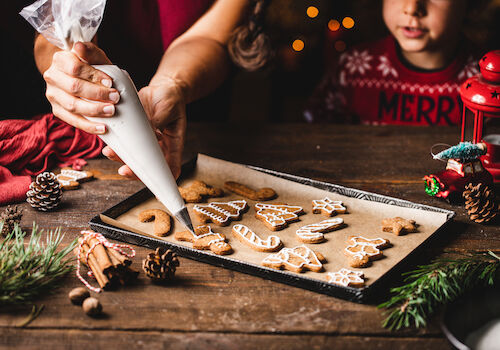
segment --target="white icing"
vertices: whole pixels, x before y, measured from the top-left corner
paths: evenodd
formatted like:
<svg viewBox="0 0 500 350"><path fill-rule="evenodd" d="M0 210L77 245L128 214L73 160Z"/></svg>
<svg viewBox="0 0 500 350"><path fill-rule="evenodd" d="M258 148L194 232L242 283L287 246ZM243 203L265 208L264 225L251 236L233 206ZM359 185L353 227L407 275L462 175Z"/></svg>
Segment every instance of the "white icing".
<svg viewBox="0 0 500 350"><path fill-rule="evenodd" d="M319 200L313 200L313 213L315 210L319 210L327 212L330 216L333 212L342 211L346 211L346 208L343 206L342 201L333 201L331 200L327 197L323 198L325 199Z"/></svg>
<svg viewBox="0 0 500 350"><path fill-rule="evenodd" d="M241 237L250 244L256 246L260 248L269 249L275 249L282 243L279 237L272 235L265 240L262 239L246 226L239 224L233 226L233 231Z"/></svg>
<svg viewBox="0 0 500 350"><path fill-rule="evenodd" d="M71 169L62 169L61 171L61 175L62 175L73 178L75 182L76 181L77 181L88 177L87 173L83 171L79 171Z"/></svg>
<svg viewBox="0 0 500 350"><path fill-rule="evenodd" d="M254 206L258 209L257 214L265 220L269 224L273 227L281 226L285 224L289 221L295 221L298 217L297 213L301 212L303 210L302 207L296 206L281 205L273 204L258 203ZM272 211L264 213L263 210Z"/></svg>
<svg viewBox="0 0 500 350"><path fill-rule="evenodd" d="M345 221L341 218L332 218L330 219L324 220L320 222L307 225L300 228L296 231L297 236L304 240L315 240L320 239L324 237L323 231L327 231L342 224Z"/></svg>
<svg viewBox="0 0 500 350"><path fill-rule="evenodd" d="M213 221L222 223L226 223L231 218L239 218L241 211L245 208L247 204L245 200L236 200L238 201L222 202L213 202L207 205L195 205L192 210L209 217ZM232 213L219 206L221 205L227 205L235 209L237 213ZM208 208L216 211L216 213L209 211Z"/></svg>
<svg viewBox="0 0 500 350"><path fill-rule="evenodd" d="M337 284L344 286L348 286L352 283L364 283L364 274L361 272L354 271L343 268L336 272L331 272L327 274L327 282Z"/></svg>
<svg viewBox="0 0 500 350"><path fill-rule="evenodd" d="M379 247L383 245L387 244L387 240L382 238L368 239L360 236L350 238L350 241L354 243L345 248L345 251L354 257L362 258L364 256L372 257L380 254ZM361 250L356 252L349 251L349 248L355 248L359 246L361 246ZM374 252L371 253L366 251L367 247L373 248Z"/></svg>
<svg viewBox="0 0 500 350"><path fill-rule="evenodd" d="M279 264L281 263L289 265L295 268L299 269L306 265L321 268L322 264L321 263L314 252L309 248L304 245L293 248L283 248L277 253L272 254L265 258L262 262L270 264ZM289 261L292 256L295 256L301 259L300 263L297 265L293 264ZM301 248L305 250L304 254L300 252ZM315 260L315 262L312 261Z"/></svg>

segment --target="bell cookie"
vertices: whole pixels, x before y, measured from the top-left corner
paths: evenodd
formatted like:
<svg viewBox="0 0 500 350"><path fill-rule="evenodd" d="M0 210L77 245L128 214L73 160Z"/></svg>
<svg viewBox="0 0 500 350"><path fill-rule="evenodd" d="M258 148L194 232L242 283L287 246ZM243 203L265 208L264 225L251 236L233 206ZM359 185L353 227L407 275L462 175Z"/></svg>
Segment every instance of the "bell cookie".
<svg viewBox="0 0 500 350"><path fill-rule="evenodd" d="M262 264L264 266L276 269L283 269L298 273L308 270L316 272L320 272L324 269L322 264L325 260L324 256L318 252L314 252L309 248L303 245L293 248L283 248L278 252L270 255L263 259Z"/></svg>
<svg viewBox="0 0 500 350"><path fill-rule="evenodd" d="M156 236L164 237L170 232L171 228L171 219L170 215L166 212L160 209L149 209L143 211L139 213L138 217L139 221L144 222L149 222L154 220L154 225L153 229Z"/></svg>
<svg viewBox="0 0 500 350"><path fill-rule="evenodd" d="M202 181L195 180L190 183L190 186L179 187L179 192L186 203L199 203L204 201L208 198L221 197L225 194L222 189L210 186Z"/></svg>
<svg viewBox="0 0 500 350"><path fill-rule="evenodd" d="M363 287L365 282L363 273L358 271L354 271L343 268L336 272L331 272L327 273L327 279L326 277L328 283L334 284L346 287Z"/></svg>
<svg viewBox="0 0 500 350"><path fill-rule="evenodd" d="M324 233L330 232L339 228L344 225L344 220L341 218L330 218L317 223L307 225L300 228L296 231L296 235L298 240L303 243L320 243L325 240Z"/></svg>
<svg viewBox="0 0 500 350"><path fill-rule="evenodd" d="M333 201L327 197L323 198L325 199L315 200L312 201L312 212L315 214L322 214L326 216L333 216L337 214L342 214L346 212L346 207L344 207L342 201Z"/></svg>
<svg viewBox="0 0 500 350"><path fill-rule="evenodd" d="M250 229L246 225L237 224L232 227L232 232L238 240L247 245L254 250L264 252L274 252L282 247L282 243L279 237L273 235L269 236L264 240L257 235Z"/></svg>
<svg viewBox="0 0 500 350"><path fill-rule="evenodd" d="M195 228L195 236L189 231L176 232L174 235L175 240L191 242L194 249L209 250L218 255L226 255L232 253L232 247L226 241L226 237L222 234L213 232L210 226L206 225L202 225Z"/></svg>
<svg viewBox="0 0 500 350"><path fill-rule="evenodd" d="M390 246L389 240L381 238L369 239L359 236L350 236L348 242L350 245L343 250L348 257L348 262L351 267L359 268L368 266L372 260L376 260L384 256L381 250L386 248Z"/></svg>
<svg viewBox="0 0 500 350"><path fill-rule="evenodd" d="M249 199L259 201L265 201L273 199L277 196L276 192L271 188L263 188L255 190L243 184L237 182L229 181L224 183L224 188L232 192L242 196Z"/></svg>
<svg viewBox="0 0 500 350"><path fill-rule="evenodd" d="M60 174L56 175L56 177L62 189L67 190L71 190L79 188L80 183L87 181L93 178L93 173L89 171L82 171L74 170L70 168L62 168Z"/></svg>
<svg viewBox="0 0 500 350"><path fill-rule="evenodd" d="M386 218L382 220L382 230L385 232L392 232L398 236L406 233L417 232L417 226L415 220L409 220L399 217L395 217L393 218Z"/></svg>
<svg viewBox="0 0 500 350"><path fill-rule="evenodd" d="M274 231L280 230L288 226L289 223L299 220L298 214L299 215L303 213L303 208L299 206L294 206L283 204L274 204L256 203L255 208L256 212L255 217L264 222L265 225L270 229Z"/></svg>
<svg viewBox="0 0 500 350"><path fill-rule="evenodd" d="M213 202L206 205L194 205L193 210L196 216L201 223L205 223L212 222L218 225L222 226L226 226L232 220L238 220L240 217L243 211L247 209L247 202L244 200L235 200L237 201L221 202Z"/></svg>

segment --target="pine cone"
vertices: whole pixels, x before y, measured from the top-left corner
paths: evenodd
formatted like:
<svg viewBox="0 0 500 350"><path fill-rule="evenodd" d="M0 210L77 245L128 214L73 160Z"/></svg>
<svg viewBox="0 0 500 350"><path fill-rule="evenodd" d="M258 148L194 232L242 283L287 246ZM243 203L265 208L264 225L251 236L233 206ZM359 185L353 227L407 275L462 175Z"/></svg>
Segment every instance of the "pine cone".
<svg viewBox="0 0 500 350"><path fill-rule="evenodd" d="M151 278L154 282L165 282L170 280L174 277L176 269L179 266L179 262L176 253L163 247L158 247L154 253L150 253L143 261L143 269L147 276Z"/></svg>
<svg viewBox="0 0 500 350"><path fill-rule="evenodd" d="M0 233L2 236L6 236L13 231L14 227L17 222L18 226L22 217L22 213L17 206L12 207L8 206L0 215L0 223L4 222Z"/></svg>
<svg viewBox="0 0 500 350"><path fill-rule="evenodd" d="M55 175L50 172L45 172L40 174L36 177L35 181L30 184L30 189L27 193L27 202L33 207L42 211L47 211L57 207L60 201L62 194L59 182L57 180Z"/></svg>
<svg viewBox="0 0 500 350"><path fill-rule="evenodd" d="M476 185L471 183L467 185L463 194L465 201L465 208L471 220L477 223L488 223L496 217L498 213L498 204L496 203L494 190L490 186L480 183Z"/></svg>

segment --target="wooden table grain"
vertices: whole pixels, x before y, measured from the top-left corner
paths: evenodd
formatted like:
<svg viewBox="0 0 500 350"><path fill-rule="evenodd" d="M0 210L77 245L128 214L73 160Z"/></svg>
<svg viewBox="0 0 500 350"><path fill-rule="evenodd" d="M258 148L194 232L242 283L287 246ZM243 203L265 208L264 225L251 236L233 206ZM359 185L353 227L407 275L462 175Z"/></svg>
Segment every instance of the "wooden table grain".
<svg viewBox="0 0 500 350"><path fill-rule="evenodd" d="M439 327L439 314L432 318L427 328L392 333L380 326L384 315L373 305L361 305L248 275L186 259L180 258L181 265L176 275L178 281L168 286L153 285L142 273L136 285L99 294L105 313L101 319L91 319L68 301L67 292L81 284L73 274L65 279L62 286L35 302L46 306L40 316L25 328L15 327L30 312L30 307L8 307L0 310L0 348L33 349L124 349L186 349L375 349L444 349L450 348ZM499 227L474 224L468 220L463 207L453 206L424 194L422 175L444 169L444 164L433 160L429 152L434 143L456 144L459 137L459 128L445 127L434 128L383 126L378 127L360 126L288 124L222 124L196 123L188 126L185 154L187 160L199 152L230 161L258 166L453 210L457 212L456 218L442 237L417 263L427 263L431 258L447 252L484 249L500 249ZM92 217L126 198L143 187L141 183L121 178L116 172L118 165L105 158L90 160L86 168L95 171L97 179L83 184L79 190L65 192L62 204L58 210L47 213L37 212L24 203L23 227L29 230L34 220L42 229L51 229L61 226L66 235L64 243L68 244L87 224ZM149 250L138 246L134 266L138 268Z"/></svg>

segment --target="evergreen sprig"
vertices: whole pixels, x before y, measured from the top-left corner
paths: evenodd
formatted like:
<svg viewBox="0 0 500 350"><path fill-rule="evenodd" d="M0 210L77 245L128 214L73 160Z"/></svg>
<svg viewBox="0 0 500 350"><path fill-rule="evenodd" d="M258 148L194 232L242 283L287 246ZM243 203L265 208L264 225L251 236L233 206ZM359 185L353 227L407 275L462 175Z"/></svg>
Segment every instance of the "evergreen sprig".
<svg viewBox="0 0 500 350"><path fill-rule="evenodd" d="M377 307L389 309L387 318L383 321L383 327L393 330L397 330L413 326L417 328L426 326L428 317L440 306L449 302L473 287L479 285L492 285L500 276L500 257L493 252L489 251L461 255L457 257L445 258L440 258L427 265L420 266L415 270L404 274L406 284L391 289L392 297Z"/></svg>
<svg viewBox="0 0 500 350"><path fill-rule="evenodd" d="M26 233L21 230L17 224L0 244L0 305L13 304L22 304L32 301L41 294L49 291L59 285L60 279L73 269L72 260L68 255L76 244L76 239L66 247L58 251L59 246L64 236L60 228L48 232L45 243L41 242L43 230L39 230L34 222L30 238L25 245ZM4 224L0 221L0 229Z"/></svg>

